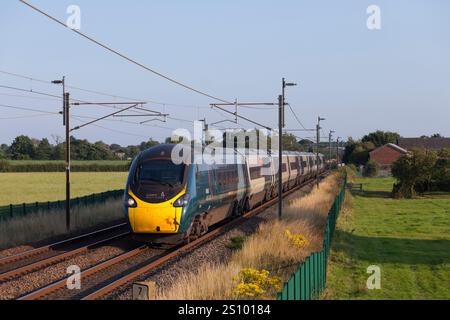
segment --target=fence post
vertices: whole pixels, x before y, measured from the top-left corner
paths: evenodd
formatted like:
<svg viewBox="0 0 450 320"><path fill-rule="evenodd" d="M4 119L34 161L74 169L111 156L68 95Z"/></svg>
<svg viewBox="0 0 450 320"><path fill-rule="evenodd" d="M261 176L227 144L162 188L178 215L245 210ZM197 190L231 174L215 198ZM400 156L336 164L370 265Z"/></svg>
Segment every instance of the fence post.
<svg viewBox="0 0 450 320"><path fill-rule="evenodd" d="M292 274L289 281L288 282L288 300L295 300L295 286L296 288L295 274Z"/></svg>
<svg viewBox="0 0 450 320"><path fill-rule="evenodd" d="M310 284L310 270L309 257L307 257L304 263L305 271L305 300L310 300L311 294L310 296L311 291Z"/></svg>
<svg viewBox="0 0 450 320"><path fill-rule="evenodd" d="M314 289L315 291L314 282L314 260L313 256L310 256L309 263L310 261L310 274L311 272L310 281L310 287L311 291L310 296L310 300L313 300L314 298Z"/></svg>
<svg viewBox="0 0 450 320"><path fill-rule="evenodd" d="M300 277L301 289L300 300L306 300L306 269L304 264L303 264L300 269L301 271Z"/></svg>

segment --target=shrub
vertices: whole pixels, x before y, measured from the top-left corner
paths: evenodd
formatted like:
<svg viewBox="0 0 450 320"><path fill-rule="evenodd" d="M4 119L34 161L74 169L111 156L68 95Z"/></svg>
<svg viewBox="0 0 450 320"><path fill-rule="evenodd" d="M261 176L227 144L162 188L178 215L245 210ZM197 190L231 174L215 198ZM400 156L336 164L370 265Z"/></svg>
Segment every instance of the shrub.
<svg viewBox="0 0 450 320"><path fill-rule="evenodd" d="M9 172L10 168L10 163L6 160L0 160L0 172Z"/></svg>
<svg viewBox="0 0 450 320"><path fill-rule="evenodd" d="M232 237L230 240L230 242L225 245L225 247L231 250L238 250L242 249L242 247L246 239L246 237L240 236L236 237Z"/></svg>
<svg viewBox="0 0 450 320"><path fill-rule="evenodd" d="M348 164L347 166L346 164L347 169L351 171L355 174L358 172L358 168L353 164Z"/></svg>
<svg viewBox="0 0 450 320"><path fill-rule="evenodd" d="M366 165L364 171L364 176L367 177L376 177L378 174L378 167L377 163L371 160L369 160Z"/></svg>

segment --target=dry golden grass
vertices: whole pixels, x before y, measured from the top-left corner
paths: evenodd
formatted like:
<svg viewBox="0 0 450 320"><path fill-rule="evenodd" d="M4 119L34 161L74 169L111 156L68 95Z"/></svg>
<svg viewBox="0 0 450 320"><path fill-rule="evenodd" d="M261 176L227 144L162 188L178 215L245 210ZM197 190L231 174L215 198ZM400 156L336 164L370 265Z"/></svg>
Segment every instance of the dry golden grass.
<svg viewBox="0 0 450 320"><path fill-rule="evenodd" d="M315 189L309 194L301 198L291 201L285 210L282 221L274 220L260 225L258 231L247 239L243 245L242 249L233 254L228 264L210 265L203 266L196 272L181 275L173 287L159 293L158 299L165 300L202 300L235 299L239 298L232 292L237 285L236 280L240 270L246 268L252 268L260 270L265 269L285 280L296 267L310 254L321 249L323 241L323 233L328 212L338 191L338 174L333 174L320 183L320 189ZM286 229L295 234L301 234L309 242L305 247L299 248L293 245L286 236Z"/></svg>
<svg viewBox="0 0 450 320"><path fill-rule="evenodd" d="M26 244L35 243L39 241L66 234L66 229L65 210L55 210L48 212L42 212L23 217L17 218L0 223L0 249L3 249ZM71 228L73 232L93 227L99 224L115 221L123 217L122 204L122 200L115 200L102 204L76 207L72 209L71 220Z"/></svg>

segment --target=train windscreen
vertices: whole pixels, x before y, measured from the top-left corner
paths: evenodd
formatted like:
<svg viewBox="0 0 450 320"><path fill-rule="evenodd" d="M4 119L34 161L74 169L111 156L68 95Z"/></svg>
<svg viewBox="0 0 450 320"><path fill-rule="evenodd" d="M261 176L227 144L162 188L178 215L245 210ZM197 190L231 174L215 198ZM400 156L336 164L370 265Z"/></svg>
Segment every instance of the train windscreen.
<svg viewBox="0 0 450 320"><path fill-rule="evenodd" d="M172 186L183 183L184 169L185 165L175 165L172 161L168 160L151 160L146 162L145 162L138 167L138 180L142 182L153 182L167 185Z"/></svg>
<svg viewBox="0 0 450 320"><path fill-rule="evenodd" d="M183 187L186 165L183 164L179 165L175 164L170 160L162 160L157 159L144 161L137 166L132 188L134 193L141 199L150 203L159 203L167 201L171 199L179 193L180 193Z"/></svg>

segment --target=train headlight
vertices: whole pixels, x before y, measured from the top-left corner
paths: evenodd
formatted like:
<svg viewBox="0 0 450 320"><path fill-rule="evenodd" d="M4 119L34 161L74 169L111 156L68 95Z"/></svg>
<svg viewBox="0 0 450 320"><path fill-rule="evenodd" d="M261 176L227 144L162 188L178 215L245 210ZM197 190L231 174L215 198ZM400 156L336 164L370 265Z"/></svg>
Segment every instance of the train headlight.
<svg viewBox="0 0 450 320"><path fill-rule="evenodd" d="M189 194L185 194L176 200L173 205L175 207L183 207L187 206L191 198Z"/></svg>
<svg viewBox="0 0 450 320"><path fill-rule="evenodd" d="M130 208L135 208L137 207L137 203L134 198L129 195L127 195L125 199L125 207Z"/></svg>

